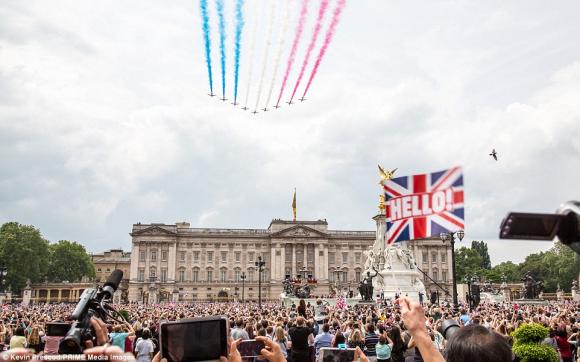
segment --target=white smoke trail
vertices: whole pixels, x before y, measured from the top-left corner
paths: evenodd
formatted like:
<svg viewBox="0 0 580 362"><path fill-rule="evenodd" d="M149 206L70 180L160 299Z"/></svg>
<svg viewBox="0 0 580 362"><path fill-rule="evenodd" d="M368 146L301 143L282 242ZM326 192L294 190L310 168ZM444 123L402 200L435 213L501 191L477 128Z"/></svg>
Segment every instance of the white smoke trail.
<svg viewBox="0 0 580 362"><path fill-rule="evenodd" d="M285 42L289 24L291 4L293 1L287 0L286 5L284 20L283 26L279 34L278 50L274 64L272 77L270 86L264 108L267 108L270 102L274 87L276 81L277 73L284 49Z"/></svg>
<svg viewBox="0 0 580 362"><path fill-rule="evenodd" d="M254 23L254 27L252 31L251 42L249 55L248 62L249 62L248 69L249 67L248 76L248 81L247 85L246 90L245 100L243 110L247 109L247 106L251 90L253 69L254 61L253 61L255 50L256 45L256 41L259 25L259 21L262 14L258 15L258 11L254 8L253 14L255 19ZM260 2L258 1L255 3L257 4Z"/></svg>
<svg viewBox="0 0 580 362"><path fill-rule="evenodd" d="M272 1L269 24L267 32L268 36L263 59L262 65L262 69L258 91L255 105L254 110L256 112L258 108L262 92L265 75L267 68L268 58L271 45L272 41L273 31L273 25L276 11L276 7L277 1Z"/></svg>

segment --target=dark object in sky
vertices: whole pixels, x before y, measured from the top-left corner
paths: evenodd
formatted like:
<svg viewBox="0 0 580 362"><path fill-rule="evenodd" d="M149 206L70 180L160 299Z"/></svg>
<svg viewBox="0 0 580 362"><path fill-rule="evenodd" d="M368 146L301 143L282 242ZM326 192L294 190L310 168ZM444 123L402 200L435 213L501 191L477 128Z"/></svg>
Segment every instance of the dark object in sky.
<svg viewBox="0 0 580 362"><path fill-rule="evenodd" d="M492 149L492 151L489 155L493 157L496 162L497 160L497 153L495 149Z"/></svg>

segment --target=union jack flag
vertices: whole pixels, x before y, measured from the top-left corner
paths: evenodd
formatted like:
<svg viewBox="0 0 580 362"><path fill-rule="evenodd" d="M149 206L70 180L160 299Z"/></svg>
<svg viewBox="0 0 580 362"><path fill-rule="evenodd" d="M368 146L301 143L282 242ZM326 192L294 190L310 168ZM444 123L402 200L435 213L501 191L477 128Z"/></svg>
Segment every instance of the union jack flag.
<svg viewBox="0 0 580 362"><path fill-rule="evenodd" d="M386 239L388 245L398 241L420 239L432 236L438 235L442 232L456 231L464 228L464 198L463 177L461 167L454 167L447 170L424 174L394 178L384 182L383 186L385 193L387 230Z"/></svg>

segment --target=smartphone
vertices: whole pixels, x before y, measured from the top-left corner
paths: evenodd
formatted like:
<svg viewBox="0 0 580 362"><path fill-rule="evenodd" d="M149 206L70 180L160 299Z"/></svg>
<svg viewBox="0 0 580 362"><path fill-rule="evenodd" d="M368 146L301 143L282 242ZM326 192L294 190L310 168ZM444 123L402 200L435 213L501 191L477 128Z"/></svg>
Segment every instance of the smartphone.
<svg viewBox="0 0 580 362"><path fill-rule="evenodd" d="M355 349L350 348L346 349L336 348L328 348L324 347L320 349L320 353L322 358L322 362L353 362L355 357Z"/></svg>
<svg viewBox="0 0 580 362"><path fill-rule="evenodd" d="M70 328L70 324L68 323L47 323L46 326L46 336L65 337L68 332Z"/></svg>
<svg viewBox="0 0 580 362"><path fill-rule="evenodd" d="M165 322L160 325L160 348L162 358L166 358L168 362L184 362L188 361L203 362L212 362L219 361L221 356L226 357L228 353L227 338L229 333L228 328L228 320L226 316L214 316L190 319L185 319L173 322Z"/></svg>
<svg viewBox="0 0 580 362"><path fill-rule="evenodd" d="M263 342L256 341L254 338L250 340L244 340L239 344L237 348L242 358L253 358L258 356L262 353L260 351L266 347Z"/></svg>

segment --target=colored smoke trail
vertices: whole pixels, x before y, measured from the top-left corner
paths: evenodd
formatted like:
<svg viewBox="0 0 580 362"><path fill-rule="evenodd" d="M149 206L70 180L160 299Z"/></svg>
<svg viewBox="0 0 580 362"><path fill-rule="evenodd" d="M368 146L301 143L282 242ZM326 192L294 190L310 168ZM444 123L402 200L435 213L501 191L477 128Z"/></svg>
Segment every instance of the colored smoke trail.
<svg viewBox="0 0 580 362"><path fill-rule="evenodd" d="M285 73L279 95L276 105L278 107L284 91L288 78L291 69L294 61L298 45L304 26L308 8L308 4L309 0L302 0L302 5L298 24L292 46L290 54L288 59Z"/></svg>
<svg viewBox="0 0 580 362"><path fill-rule="evenodd" d="M319 10L313 34L304 59L302 66L300 70L299 75L292 93L289 103L291 103L296 93L302 79L311 54L314 47L322 26L322 21L326 12L329 2L328 0L322 0Z"/></svg>
<svg viewBox="0 0 580 362"><path fill-rule="evenodd" d="M213 94L213 77L212 73L211 52L211 44L209 24L209 16L207 6L207 0L200 0L200 7L202 18L202 27L204 39L205 49L205 55L208 73L210 89L210 94Z"/></svg>
<svg viewBox="0 0 580 362"><path fill-rule="evenodd" d="M339 21L340 15L346 3L346 0L338 0L338 3L334 11L330 26L327 32L322 46L319 53L312 71L308 82L302 97L303 99L306 95L317 72L319 66L333 37L335 31Z"/></svg>
<svg viewBox="0 0 580 362"><path fill-rule="evenodd" d="M240 62L241 38L242 33L244 25L243 8L244 0L237 0L235 10L236 19L235 40L235 49L234 72L234 105L236 104L238 91L239 70Z"/></svg>
<svg viewBox="0 0 580 362"><path fill-rule="evenodd" d="M291 1L286 1L286 7L284 19L284 24L281 31L279 35L279 40L278 51L274 63L273 72L267 98L264 107L266 109L270 102L273 91L278 70L282 54L283 53L286 36L285 36L288 28L290 15L290 9Z"/></svg>
<svg viewBox="0 0 580 362"><path fill-rule="evenodd" d="M252 31L249 59L248 57L249 62L248 83L246 88L246 92L244 105L243 109L246 111L249 98L252 82L253 67L254 63L253 60L257 35L258 27L258 21L254 22L254 27ZM253 13L254 17L257 14L257 10L254 9ZM260 16L258 20L262 17Z"/></svg>
<svg viewBox="0 0 580 362"><path fill-rule="evenodd" d="M226 67L225 44L225 36L226 38L225 29L224 6L223 0L216 0L217 10L218 15L219 19L219 24L220 46L221 68L222 82L222 98L225 99L225 75Z"/></svg>
<svg viewBox="0 0 580 362"><path fill-rule="evenodd" d="M272 39L272 31L275 15L276 5L277 1L272 1L270 19L267 32L268 36L266 45L262 64L263 66L260 79L256 102L254 109L254 111L257 111L262 92L265 75L267 67L267 62L271 45Z"/></svg>

